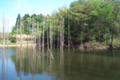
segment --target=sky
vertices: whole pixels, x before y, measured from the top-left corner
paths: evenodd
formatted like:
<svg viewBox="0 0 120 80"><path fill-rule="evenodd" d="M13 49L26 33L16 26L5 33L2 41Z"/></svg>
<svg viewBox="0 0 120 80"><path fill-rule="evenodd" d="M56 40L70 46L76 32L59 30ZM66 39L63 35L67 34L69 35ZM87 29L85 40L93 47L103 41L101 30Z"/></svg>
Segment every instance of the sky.
<svg viewBox="0 0 120 80"><path fill-rule="evenodd" d="M18 16L18 12L22 17L24 14L31 14L29 15L36 14L40 14L42 13L44 15L51 14L56 11L58 11L56 10L62 7L69 7L70 3L76 0L1 0L0 3L0 32L4 31L3 30L3 22L4 24L5 32L9 32L11 31L13 26L14 26L16 20L17 14Z"/></svg>

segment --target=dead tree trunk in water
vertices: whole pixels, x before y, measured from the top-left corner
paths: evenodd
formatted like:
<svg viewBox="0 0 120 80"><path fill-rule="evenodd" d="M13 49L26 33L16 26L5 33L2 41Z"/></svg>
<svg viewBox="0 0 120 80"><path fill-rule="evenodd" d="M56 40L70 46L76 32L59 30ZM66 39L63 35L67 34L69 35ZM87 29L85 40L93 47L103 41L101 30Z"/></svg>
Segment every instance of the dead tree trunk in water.
<svg viewBox="0 0 120 80"><path fill-rule="evenodd" d="M52 32L53 34L52 29L52 22L50 18L50 25L49 32L50 36L49 34L50 42L50 49L52 52L53 43L53 39L52 34L53 36Z"/></svg>
<svg viewBox="0 0 120 80"><path fill-rule="evenodd" d="M48 26L47 33L47 50L51 49L50 48L49 45L49 28Z"/></svg>
<svg viewBox="0 0 120 80"><path fill-rule="evenodd" d="M58 30L57 39L57 47L59 50L60 46L60 29L61 29L58 25L57 32ZM57 18L57 23L59 23L59 20Z"/></svg>
<svg viewBox="0 0 120 80"><path fill-rule="evenodd" d="M3 31L2 36L3 40L2 38L3 42L3 43L2 47L3 45L2 49L3 48L2 52L3 50L2 55L2 79L5 80L6 78L5 63L5 58L4 60L5 56L5 28L4 30L5 26L5 22L3 17Z"/></svg>
<svg viewBox="0 0 120 80"><path fill-rule="evenodd" d="M44 53L44 25L43 23L42 30L42 53Z"/></svg>
<svg viewBox="0 0 120 80"><path fill-rule="evenodd" d="M113 49L113 37L114 39L112 28L110 29L111 37L111 41L108 49L111 50Z"/></svg>
<svg viewBox="0 0 120 80"><path fill-rule="evenodd" d="M61 71L64 71L64 18L61 17L60 20L60 65ZM63 78L64 74L63 72L61 75L62 80L64 80L64 76Z"/></svg>
<svg viewBox="0 0 120 80"><path fill-rule="evenodd" d="M50 60L53 59L54 59L53 54L53 26L52 19L50 19L49 32L49 42L50 42L49 46L50 46L49 50Z"/></svg>
<svg viewBox="0 0 120 80"><path fill-rule="evenodd" d="M45 52L44 49L45 51L44 46L45 48L44 42L45 38L44 40L44 34L45 32L44 31L45 23L43 23L42 30L42 37L41 41L42 39L41 45L42 43L42 63L43 67L42 65L43 71L45 66L44 67L45 62L44 64L45 60L44 62L45 58L44 60L45 56Z"/></svg>
<svg viewBox="0 0 120 80"><path fill-rule="evenodd" d="M60 64L63 65L64 63L64 18L61 18L60 21Z"/></svg>
<svg viewBox="0 0 120 80"><path fill-rule="evenodd" d="M22 26L23 28L22 20L20 18L20 48L22 48Z"/></svg>
<svg viewBox="0 0 120 80"><path fill-rule="evenodd" d="M70 26L68 21L68 51L70 51L70 47L71 41L70 29Z"/></svg>

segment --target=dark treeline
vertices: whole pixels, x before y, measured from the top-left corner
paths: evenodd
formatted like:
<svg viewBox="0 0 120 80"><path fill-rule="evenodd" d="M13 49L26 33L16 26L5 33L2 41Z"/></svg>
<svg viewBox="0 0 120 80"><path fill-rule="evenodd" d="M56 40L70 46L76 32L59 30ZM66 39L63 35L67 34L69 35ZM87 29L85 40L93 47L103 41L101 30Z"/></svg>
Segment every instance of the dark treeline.
<svg viewBox="0 0 120 80"><path fill-rule="evenodd" d="M56 42L57 38L56 36L58 36L61 29L60 29L63 24L64 26L64 38L65 46L68 45L69 47L69 44L75 46L73 47L90 42L94 42L105 43L105 44L110 46L110 48L112 48L115 40L116 43L119 43L120 41L120 1L118 0L79 0L77 1L72 2L69 8L61 8L55 13L49 16L50 15L45 16L41 14L40 15L32 14L34 15L25 14L22 18L19 14L18 17L17 17L15 26L13 27L12 34L22 33L25 34L31 34L42 35L43 30L44 32L44 38L45 38L52 35L54 39L54 42ZM49 29L49 27L52 27L52 31L51 29L52 34L47 35L47 33ZM120 44L117 44L117 46L120 46ZM64 23L61 23L62 22ZM36 32L38 33L35 33Z"/></svg>

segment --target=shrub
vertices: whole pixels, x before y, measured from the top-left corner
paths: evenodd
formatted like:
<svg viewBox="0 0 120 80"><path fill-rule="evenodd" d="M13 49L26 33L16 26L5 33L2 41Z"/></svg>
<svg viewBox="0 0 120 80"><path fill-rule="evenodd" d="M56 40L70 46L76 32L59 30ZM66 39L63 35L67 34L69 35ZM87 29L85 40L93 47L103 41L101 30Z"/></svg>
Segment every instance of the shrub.
<svg viewBox="0 0 120 80"><path fill-rule="evenodd" d="M15 36L11 36L9 39L11 43L16 43L16 37Z"/></svg>

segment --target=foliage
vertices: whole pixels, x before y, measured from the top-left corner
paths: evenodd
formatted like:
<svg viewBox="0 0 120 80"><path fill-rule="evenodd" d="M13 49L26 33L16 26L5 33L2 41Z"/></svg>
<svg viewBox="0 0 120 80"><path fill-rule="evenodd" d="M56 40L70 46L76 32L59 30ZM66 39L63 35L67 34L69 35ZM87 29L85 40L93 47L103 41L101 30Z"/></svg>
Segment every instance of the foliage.
<svg viewBox="0 0 120 80"><path fill-rule="evenodd" d="M43 14L38 15L34 14L30 16L31 15L26 14L26 15L22 17L19 14L16 20L16 23L14 27L12 32L13 34L22 33L27 34L31 34L37 31L37 35L41 35L43 31L44 32L45 32L45 36L47 36L47 34L46 32L49 31L49 27L50 28L55 30L52 30L52 34L49 36L58 36L60 31L61 25L60 27L61 21L63 18L64 20L64 28L65 42L69 40L75 45L77 45L88 42L92 41L101 42L106 42L111 41L108 43L112 44L114 39L120 36L120 5L119 7L120 1L116 0L80 0L72 2L69 8L62 8L57 11L57 12L50 16L49 15L45 16L41 15Z"/></svg>
<svg viewBox="0 0 120 80"><path fill-rule="evenodd" d="M10 42L12 43L16 43L16 37L12 35L9 37Z"/></svg>

